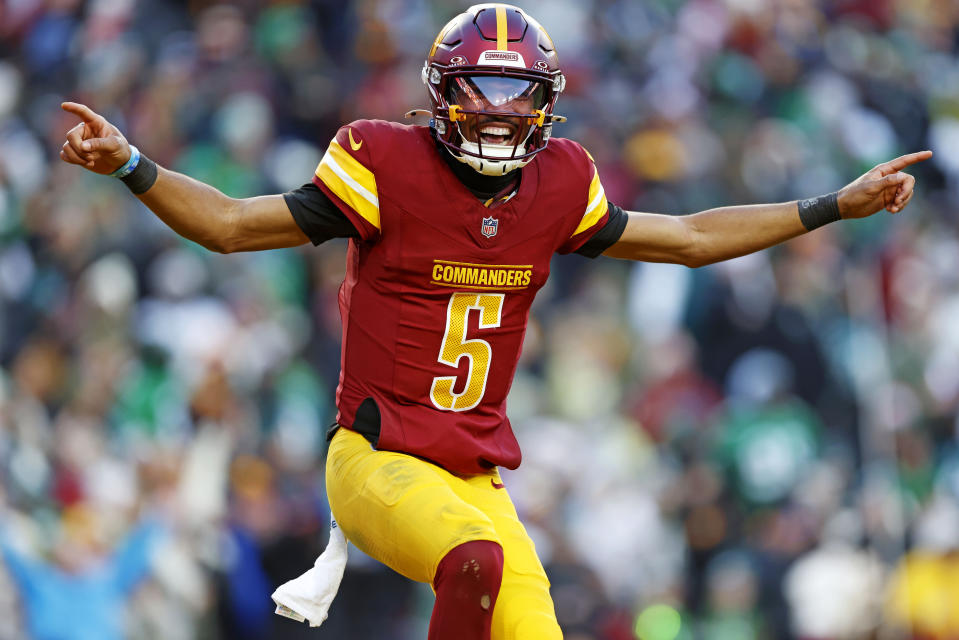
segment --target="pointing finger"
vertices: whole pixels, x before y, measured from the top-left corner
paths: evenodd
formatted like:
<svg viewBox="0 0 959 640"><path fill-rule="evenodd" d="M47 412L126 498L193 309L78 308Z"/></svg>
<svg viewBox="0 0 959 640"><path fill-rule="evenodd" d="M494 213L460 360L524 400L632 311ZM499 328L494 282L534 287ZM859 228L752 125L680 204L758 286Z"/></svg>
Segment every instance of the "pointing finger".
<svg viewBox="0 0 959 640"><path fill-rule="evenodd" d="M926 160L932 157L933 153L930 149L901 156L886 163L882 164L877 167L884 176L900 171L909 166Z"/></svg>
<svg viewBox="0 0 959 640"><path fill-rule="evenodd" d="M60 105L62 109L79 117L85 122L92 123L98 123L103 120L102 116L94 112L90 108L83 104L72 102L64 102Z"/></svg>

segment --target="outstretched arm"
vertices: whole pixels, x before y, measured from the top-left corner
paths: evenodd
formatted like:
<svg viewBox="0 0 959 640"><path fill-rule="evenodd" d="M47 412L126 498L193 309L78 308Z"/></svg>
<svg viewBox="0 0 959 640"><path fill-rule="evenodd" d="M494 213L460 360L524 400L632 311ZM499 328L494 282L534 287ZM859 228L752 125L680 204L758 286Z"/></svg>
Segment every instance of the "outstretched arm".
<svg viewBox="0 0 959 640"><path fill-rule="evenodd" d="M726 207L709 210L686 216L672 216L648 213L630 212L627 225L619 241L604 252L606 256L644 261L679 263L693 268L737 257L773 246L808 231L799 214L799 203L795 202ZM838 207L841 218L858 218L870 216L884 208L893 214L905 209L914 194L915 177L901 172L906 167L930 158L933 152L925 151L906 155L877 166L838 192Z"/></svg>
<svg viewBox="0 0 959 640"><path fill-rule="evenodd" d="M182 236L198 243L211 250L223 253L290 247L306 243L308 239L295 222L282 196L273 195L242 199L230 198L215 188L176 172L159 167L155 183L137 197L165 223ZM130 145L120 131L103 117L82 104L66 102L61 105L64 110L79 117L83 121L70 130L60 152L60 159L107 176L128 162L131 156Z"/></svg>

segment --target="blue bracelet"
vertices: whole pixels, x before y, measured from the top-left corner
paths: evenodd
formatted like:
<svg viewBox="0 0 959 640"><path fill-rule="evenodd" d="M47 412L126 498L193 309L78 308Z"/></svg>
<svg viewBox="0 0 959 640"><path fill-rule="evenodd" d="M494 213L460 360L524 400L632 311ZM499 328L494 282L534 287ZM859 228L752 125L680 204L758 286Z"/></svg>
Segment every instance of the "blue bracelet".
<svg viewBox="0 0 959 640"><path fill-rule="evenodd" d="M122 178L132 173L139 163L140 157L140 152L134 145L130 145L131 153L130 157L125 164L110 174L108 175L111 177L118 178Z"/></svg>

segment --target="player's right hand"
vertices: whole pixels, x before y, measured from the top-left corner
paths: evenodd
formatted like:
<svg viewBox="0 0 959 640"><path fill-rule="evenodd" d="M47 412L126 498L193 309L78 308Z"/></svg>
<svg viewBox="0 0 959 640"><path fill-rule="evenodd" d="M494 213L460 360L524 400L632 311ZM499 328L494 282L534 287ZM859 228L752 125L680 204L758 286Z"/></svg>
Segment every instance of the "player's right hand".
<svg viewBox="0 0 959 640"><path fill-rule="evenodd" d="M82 104L71 102L63 102L60 108L79 117L82 121L67 132L67 139L60 151L60 158L66 162L79 165L98 174L109 174L121 167L129 160L131 154L130 145L120 131L103 117Z"/></svg>

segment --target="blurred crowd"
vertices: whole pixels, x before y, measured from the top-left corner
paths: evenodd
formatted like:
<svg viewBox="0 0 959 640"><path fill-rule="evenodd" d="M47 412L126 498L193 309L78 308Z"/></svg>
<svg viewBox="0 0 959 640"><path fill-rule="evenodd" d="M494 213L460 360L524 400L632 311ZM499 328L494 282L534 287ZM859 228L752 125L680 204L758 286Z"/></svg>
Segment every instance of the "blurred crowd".
<svg viewBox="0 0 959 640"><path fill-rule="evenodd" d="M795 199L834 191L875 164L899 154L931 147L935 158L917 169L918 195L905 213L831 225L775 249L702 269L561 257L535 305L509 409L526 458L504 479L545 563L566 640L853 640L871 638L954 640L959 637L959 244L955 229L959 198L959 4L935 0L532 0L522 5L551 32L569 81L556 110L570 118L562 132L593 152L610 200L628 209L680 214L728 204ZM306 183L337 127L358 117L396 120L427 101L418 70L441 25L468 4L445 0L282 0L225 4L200 0L7 0L0 13L0 640L289 638L416 639L425 637L433 595L352 550L346 578L328 621L317 631L272 615L271 589L307 569L325 542L330 517L324 487L325 430L334 418L340 340L336 293L344 272L345 243L228 257L210 254L164 227L117 182L60 162L56 155L72 120L58 108L63 99L85 102L112 121L149 157L239 197L281 192Z"/></svg>

